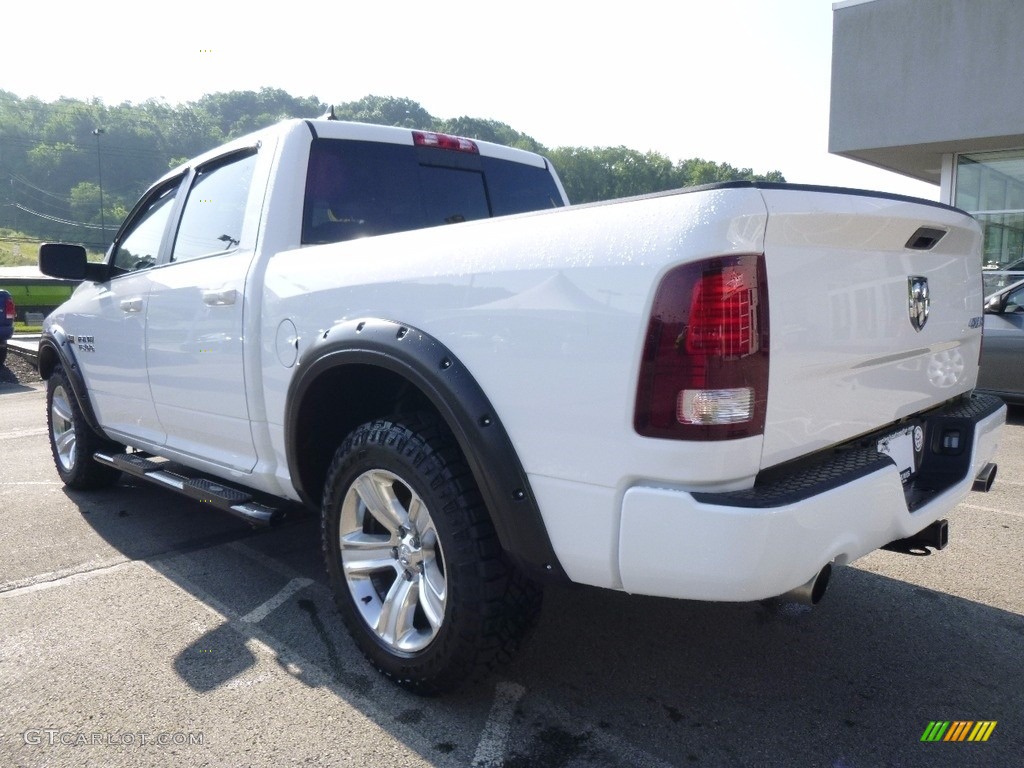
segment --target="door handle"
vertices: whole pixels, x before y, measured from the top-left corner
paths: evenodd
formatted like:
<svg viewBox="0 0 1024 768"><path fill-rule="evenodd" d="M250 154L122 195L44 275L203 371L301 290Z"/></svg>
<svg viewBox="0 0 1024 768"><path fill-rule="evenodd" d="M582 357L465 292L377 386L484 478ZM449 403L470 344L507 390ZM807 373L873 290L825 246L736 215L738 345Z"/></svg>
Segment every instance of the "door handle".
<svg viewBox="0 0 1024 768"><path fill-rule="evenodd" d="M137 313L142 311L143 307L143 303L142 298L138 297L121 300L120 305L123 312L128 313Z"/></svg>
<svg viewBox="0 0 1024 768"><path fill-rule="evenodd" d="M224 289L222 290L204 290L202 293L203 302L207 305L212 306L218 306L233 305L236 301L237 291L233 289Z"/></svg>

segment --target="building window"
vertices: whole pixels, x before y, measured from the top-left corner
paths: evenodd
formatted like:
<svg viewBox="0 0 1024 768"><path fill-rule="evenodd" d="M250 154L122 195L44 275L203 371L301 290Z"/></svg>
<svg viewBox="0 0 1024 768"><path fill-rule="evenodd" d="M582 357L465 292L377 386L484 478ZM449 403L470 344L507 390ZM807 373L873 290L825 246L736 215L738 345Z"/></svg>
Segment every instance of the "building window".
<svg viewBox="0 0 1024 768"><path fill-rule="evenodd" d="M986 294L1018 280L1024 279L1024 149L1015 151L963 154L958 156L955 189L955 205L973 214L982 226L984 233L984 250L983 261Z"/></svg>

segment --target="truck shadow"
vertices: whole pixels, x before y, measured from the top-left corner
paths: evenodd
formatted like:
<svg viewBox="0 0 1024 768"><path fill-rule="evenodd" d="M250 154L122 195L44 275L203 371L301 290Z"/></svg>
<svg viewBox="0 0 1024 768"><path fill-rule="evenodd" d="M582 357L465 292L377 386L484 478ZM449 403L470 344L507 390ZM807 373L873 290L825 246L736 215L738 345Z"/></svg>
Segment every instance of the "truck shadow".
<svg viewBox="0 0 1024 768"><path fill-rule="evenodd" d="M0 368L0 395L8 393L21 393L33 391L33 387L22 384L12 377L10 379L2 375L8 370L4 368Z"/></svg>
<svg viewBox="0 0 1024 768"><path fill-rule="evenodd" d="M211 610L210 626L193 640L173 646L167 662L196 694L247 684L267 664L312 688L329 690L430 762L465 766L473 760L497 685L509 680L525 689L512 718L504 765L679 765L920 765L921 733L932 720L996 720L1000 724L987 745L961 745L957 765L1013 765L1019 758L1024 730L1024 616L854 567L838 568L826 599L817 608L771 603L717 604L646 598L586 587L552 587L530 641L511 665L448 696L426 700L406 693L374 673L350 641L335 611L323 572L318 518L294 513L285 525L265 532L157 489L124 480L113 492L69 495L98 534L131 559L140 559Z"/></svg>
<svg viewBox="0 0 1024 768"><path fill-rule="evenodd" d="M837 568L827 597L816 607L772 603L738 604L688 603L589 590L549 592L543 624L529 649L516 662L516 676L529 688L543 683L576 696L587 695L588 719L637 734L658 733L698 764L766 764L762 755L776 755L779 764L868 766L915 764L895 757L912 753L930 720L999 720L1008 741L999 753L1012 764L1021 747L1024 616L852 567ZM994 751L956 764L1003 764Z"/></svg>

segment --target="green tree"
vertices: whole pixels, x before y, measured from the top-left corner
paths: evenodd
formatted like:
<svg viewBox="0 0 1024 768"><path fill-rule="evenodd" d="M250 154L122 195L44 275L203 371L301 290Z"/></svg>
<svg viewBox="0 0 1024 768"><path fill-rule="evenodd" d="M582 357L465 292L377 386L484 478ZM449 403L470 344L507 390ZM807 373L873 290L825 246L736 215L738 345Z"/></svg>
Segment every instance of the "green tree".
<svg viewBox="0 0 1024 768"><path fill-rule="evenodd" d="M323 114L327 107L315 97L295 97L280 89L264 87L259 91L235 91L205 95L195 102L189 103L186 107L194 110L197 117L203 113L212 121L222 139L227 140L270 125L283 119L296 117L311 118Z"/></svg>
<svg viewBox="0 0 1024 768"><path fill-rule="evenodd" d="M230 139L289 117L317 117L328 109L316 96L296 97L280 89L266 89L207 94L195 101L175 106L156 99L137 104L104 105L101 101L66 98L45 102L0 90L0 224L40 239L65 239L100 246L96 230L73 222L94 225L99 222L99 184L102 167L104 221L111 232L147 187L169 169ZM440 131L540 152L551 157L573 202L588 202L660 191L679 187L739 179L785 181L779 171L757 174L751 170L698 158L673 162L661 153L632 150L626 147L563 147L548 149L535 139L497 120L467 116L439 120L412 99L371 95L336 107L338 119Z"/></svg>
<svg viewBox="0 0 1024 768"><path fill-rule="evenodd" d="M100 197L99 185L89 182L79 182L70 191L70 203L71 215L75 220L85 222L99 221Z"/></svg>
<svg viewBox="0 0 1024 768"><path fill-rule="evenodd" d="M577 204L663 191L683 187L744 179L758 181L785 181L780 171L772 171L764 175L754 174L751 169L738 169L728 164L721 164L699 158L694 158L673 163L667 156L656 152L644 153L621 146L617 147L562 147L551 150L549 156L558 171L570 200Z"/></svg>
<svg viewBox="0 0 1024 768"><path fill-rule="evenodd" d="M561 147L550 151L549 156L558 171L570 200L576 203L593 202L666 190L680 185L676 178L671 160L665 156L654 152L643 153L621 146L588 148L578 147Z"/></svg>
<svg viewBox="0 0 1024 768"><path fill-rule="evenodd" d="M385 97L369 95L359 100L335 106L335 115L340 120L404 127L425 130L434 130L435 119L418 103L408 98Z"/></svg>
<svg viewBox="0 0 1024 768"><path fill-rule="evenodd" d="M726 163L720 164L700 158L694 158L678 162L676 168L681 180L681 186L689 186L740 180L782 182L786 181L783 176L778 170L771 171L766 174L755 174L751 168L738 169Z"/></svg>

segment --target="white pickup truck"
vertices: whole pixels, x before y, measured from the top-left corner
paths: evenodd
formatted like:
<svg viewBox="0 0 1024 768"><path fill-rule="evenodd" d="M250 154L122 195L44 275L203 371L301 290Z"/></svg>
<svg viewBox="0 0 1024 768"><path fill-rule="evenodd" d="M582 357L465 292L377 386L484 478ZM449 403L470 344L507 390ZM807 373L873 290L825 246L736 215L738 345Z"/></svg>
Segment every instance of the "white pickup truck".
<svg viewBox="0 0 1024 768"><path fill-rule="evenodd" d="M560 579L634 593L711 601L748 601L788 594L816 603L835 564L846 564L880 547L916 552L946 546L946 516L974 485L989 486L1005 407L998 399L974 394L982 332L981 232L970 216L946 206L876 193L742 182L569 208L557 177L543 157L445 135L324 120L292 120L236 141L170 172L149 190L121 227L104 263L87 263L82 247L48 243L39 250L43 273L83 281L70 300L46 318L39 367L48 384L48 425L57 471L75 489L110 485L124 472L184 493L262 525L278 520L283 499L321 509L327 572L346 624L372 664L402 685L422 693L444 690L509 653L535 616L544 579Z"/></svg>

